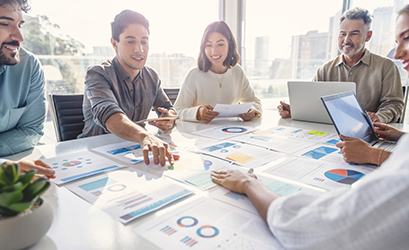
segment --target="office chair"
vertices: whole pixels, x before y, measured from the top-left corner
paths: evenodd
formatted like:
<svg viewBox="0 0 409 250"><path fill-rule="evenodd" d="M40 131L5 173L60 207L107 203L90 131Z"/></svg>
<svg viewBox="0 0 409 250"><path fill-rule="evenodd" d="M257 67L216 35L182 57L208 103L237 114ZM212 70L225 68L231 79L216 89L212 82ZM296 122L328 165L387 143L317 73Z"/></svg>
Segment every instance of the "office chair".
<svg viewBox="0 0 409 250"><path fill-rule="evenodd" d="M180 88L163 88L164 91L168 97L172 104L172 106L175 102L177 98Z"/></svg>
<svg viewBox="0 0 409 250"><path fill-rule="evenodd" d="M402 123L403 125L406 111L406 106L408 98L409 90L409 85L404 85L403 87L402 85L403 96L403 100L404 104L402 116L399 119L398 117L397 123Z"/></svg>
<svg viewBox="0 0 409 250"><path fill-rule="evenodd" d="M49 94L49 101L51 109L53 122L54 122L54 127L57 139L58 142L63 141L75 139L81 133L84 126L84 119L82 107L83 103L83 95L57 95Z"/></svg>

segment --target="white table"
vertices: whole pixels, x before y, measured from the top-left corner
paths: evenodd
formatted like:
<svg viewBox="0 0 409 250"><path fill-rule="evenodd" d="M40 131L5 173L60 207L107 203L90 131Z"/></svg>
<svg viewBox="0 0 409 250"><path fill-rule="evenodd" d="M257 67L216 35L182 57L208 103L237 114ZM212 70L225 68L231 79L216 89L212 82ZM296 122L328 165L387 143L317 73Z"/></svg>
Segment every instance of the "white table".
<svg viewBox="0 0 409 250"><path fill-rule="evenodd" d="M160 210L128 223L126 226L121 223L103 211L95 207L69 191L65 188L52 184L43 197L49 201L54 210L54 220L52 225L46 236L30 249L39 249L43 250L54 249L158 249L157 247L132 231L134 228L185 203L189 199L195 199L207 194L199 190L195 192L195 195L175 203ZM188 134L190 138L195 137L189 133L216 125L237 124L256 127L260 129L266 129L280 125L311 129L334 133L336 132L332 125L294 121L290 119L280 119L275 110L266 110L262 119L256 119L250 122L242 122L237 119L214 120L211 124L183 122L179 121L177 127L172 133L179 133L179 131ZM99 146L124 141L114 135L103 135L93 137L64 142L48 145L40 146L28 151L5 158L12 160L29 159L41 159L93 148ZM157 132L154 127L147 125L149 132ZM397 124L396 127L407 130L408 132L409 128Z"/></svg>

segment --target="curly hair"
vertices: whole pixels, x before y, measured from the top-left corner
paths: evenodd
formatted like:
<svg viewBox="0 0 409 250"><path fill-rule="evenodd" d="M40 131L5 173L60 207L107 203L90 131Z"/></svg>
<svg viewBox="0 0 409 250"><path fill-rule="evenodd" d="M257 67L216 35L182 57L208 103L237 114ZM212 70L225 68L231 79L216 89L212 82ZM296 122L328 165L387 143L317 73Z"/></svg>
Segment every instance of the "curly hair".
<svg viewBox="0 0 409 250"><path fill-rule="evenodd" d="M0 0L0 6L3 6L7 4L17 3L20 10L24 11L26 14L29 11L31 7L29 6L28 1L29 0Z"/></svg>

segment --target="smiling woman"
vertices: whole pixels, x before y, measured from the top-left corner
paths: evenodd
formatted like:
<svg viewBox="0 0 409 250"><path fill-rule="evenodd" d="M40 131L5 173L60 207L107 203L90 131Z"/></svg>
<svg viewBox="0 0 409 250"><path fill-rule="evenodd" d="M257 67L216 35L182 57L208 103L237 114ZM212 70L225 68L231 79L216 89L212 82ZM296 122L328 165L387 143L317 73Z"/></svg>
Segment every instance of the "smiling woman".
<svg viewBox="0 0 409 250"><path fill-rule="evenodd" d="M260 99L255 94L243 70L239 64L240 56L238 53L235 39L228 25L223 20L209 24L206 28L201 41L200 50L197 67L189 71L186 76L183 83L178 97L175 103L175 109L182 120L191 121L196 121L201 120L207 123L213 120L220 113L212 111L216 104L253 103L252 107L245 113L237 115L245 121L251 120L255 117L260 117L262 112Z"/></svg>

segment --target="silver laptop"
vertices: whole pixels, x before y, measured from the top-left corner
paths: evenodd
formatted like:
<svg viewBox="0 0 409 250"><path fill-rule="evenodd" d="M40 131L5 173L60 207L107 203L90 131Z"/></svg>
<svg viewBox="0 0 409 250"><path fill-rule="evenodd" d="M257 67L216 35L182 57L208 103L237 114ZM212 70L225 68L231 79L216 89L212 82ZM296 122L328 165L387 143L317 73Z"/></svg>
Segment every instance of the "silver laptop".
<svg viewBox="0 0 409 250"><path fill-rule="evenodd" d="M381 148L392 151L396 144L395 142L380 140L374 130L372 122L366 111L363 111L353 91L325 96L321 97L323 103L338 133L351 137L359 138L367 142L377 148Z"/></svg>
<svg viewBox="0 0 409 250"><path fill-rule="evenodd" d="M292 120L299 120L313 122L333 124L322 103L320 97L322 96L351 91L355 92L356 86L354 82L329 82L319 81L315 82L307 81L288 81L288 89L290 104L291 114Z"/></svg>

